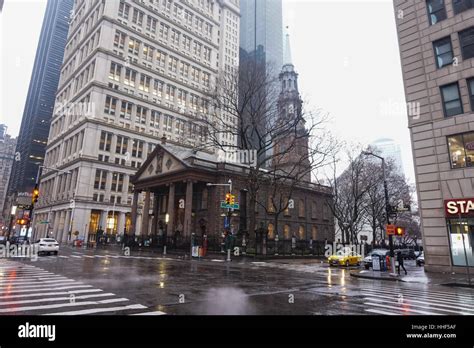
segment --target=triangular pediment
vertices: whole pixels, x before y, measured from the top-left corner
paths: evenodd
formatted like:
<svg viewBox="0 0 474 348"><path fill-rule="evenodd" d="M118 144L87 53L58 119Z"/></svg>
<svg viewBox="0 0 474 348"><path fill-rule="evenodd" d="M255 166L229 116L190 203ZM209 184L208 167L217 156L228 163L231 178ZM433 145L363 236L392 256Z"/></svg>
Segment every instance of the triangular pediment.
<svg viewBox="0 0 474 348"><path fill-rule="evenodd" d="M182 170L186 168L182 161L177 158L163 147L158 145L155 149L149 156L137 173L136 178L137 182L155 177L161 176L170 173Z"/></svg>

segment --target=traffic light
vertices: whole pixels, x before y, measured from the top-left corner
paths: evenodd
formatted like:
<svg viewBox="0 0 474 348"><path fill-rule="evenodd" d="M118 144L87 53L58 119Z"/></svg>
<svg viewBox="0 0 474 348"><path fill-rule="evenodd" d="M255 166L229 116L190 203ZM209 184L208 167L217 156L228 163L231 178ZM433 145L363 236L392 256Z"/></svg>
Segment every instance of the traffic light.
<svg viewBox="0 0 474 348"><path fill-rule="evenodd" d="M20 225L24 226L22 225L27 225L28 223L28 219L26 218L20 218L16 220L16 224Z"/></svg>
<svg viewBox="0 0 474 348"><path fill-rule="evenodd" d="M225 201L227 205L230 205L231 203L232 195L231 193L227 193L226 196Z"/></svg>
<svg viewBox="0 0 474 348"><path fill-rule="evenodd" d="M397 227L396 230L396 235L399 236L403 236L405 233L405 229L402 227Z"/></svg>
<svg viewBox="0 0 474 348"><path fill-rule="evenodd" d="M32 201L33 204L37 202L39 197L39 190L38 185L35 185L33 192Z"/></svg>
<svg viewBox="0 0 474 348"><path fill-rule="evenodd" d="M231 193L231 203L229 204L234 205L235 203L235 195L232 195Z"/></svg>

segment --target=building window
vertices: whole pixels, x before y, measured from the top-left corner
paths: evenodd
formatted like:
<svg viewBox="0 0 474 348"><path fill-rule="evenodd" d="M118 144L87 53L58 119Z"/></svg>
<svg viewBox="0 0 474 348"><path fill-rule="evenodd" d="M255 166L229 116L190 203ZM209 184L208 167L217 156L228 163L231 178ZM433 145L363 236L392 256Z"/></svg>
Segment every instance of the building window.
<svg viewBox="0 0 474 348"><path fill-rule="evenodd" d="M455 14L458 14L469 9L474 8L474 1L472 0L453 0L453 9Z"/></svg>
<svg viewBox="0 0 474 348"><path fill-rule="evenodd" d="M160 98L162 98L163 93L164 83L158 80L154 80L154 88L152 93Z"/></svg>
<svg viewBox="0 0 474 348"><path fill-rule="evenodd" d="M158 129L159 129L160 121L160 112L153 110L151 111L150 122L150 127L152 127Z"/></svg>
<svg viewBox="0 0 474 348"><path fill-rule="evenodd" d="M97 169L96 171L94 185L94 189L96 189L105 190L107 174L108 173L104 170Z"/></svg>
<svg viewBox="0 0 474 348"><path fill-rule="evenodd" d="M123 18L126 19L128 19L129 13L130 5L125 3L124 1L121 1L119 7L118 15Z"/></svg>
<svg viewBox="0 0 474 348"><path fill-rule="evenodd" d="M116 81L120 81L121 70L122 66L116 63L112 62L111 63L109 74L109 79L115 80Z"/></svg>
<svg viewBox="0 0 474 348"><path fill-rule="evenodd" d="M317 205L315 201L314 200L311 204L311 218L313 219L317 219Z"/></svg>
<svg viewBox="0 0 474 348"><path fill-rule="evenodd" d="M131 119L132 111L132 105L134 105L130 102L122 101L120 115L120 117L125 119L130 120Z"/></svg>
<svg viewBox="0 0 474 348"><path fill-rule="evenodd" d="M444 4L444 0L429 0L425 3L427 3L427 7L429 20L431 25L435 24L447 18L446 13L445 5Z"/></svg>
<svg viewBox="0 0 474 348"><path fill-rule="evenodd" d="M459 38L461 47L462 55L464 60L474 57L474 27L472 27L467 29L460 32L459 33Z"/></svg>
<svg viewBox="0 0 474 348"><path fill-rule="evenodd" d="M172 132L172 116L166 115L164 115L164 130L168 132Z"/></svg>
<svg viewBox="0 0 474 348"><path fill-rule="evenodd" d="M286 239L287 240L291 238L291 233L290 226L286 224L285 223L283 231L283 235L284 239Z"/></svg>
<svg viewBox="0 0 474 348"><path fill-rule="evenodd" d="M128 68L127 67L125 74L124 83L125 85L129 85L131 87L135 87L136 76L137 72Z"/></svg>
<svg viewBox="0 0 474 348"><path fill-rule="evenodd" d="M154 33L156 32L157 24L157 20L154 18L148 15L147 18L146 30L150 31Z"/></svg>
<svg viewBox="0 0 474 348"><path fill-rule="evenodd" d="M305 236L305 227L302 225L299 226L298 235L299 239L302 240L306 239Z"/></svg>
<svg viewBox="0 0 474 348"><path fill-rule="evenodd" d="M128 52L137 56L139 55L140 47L140 41L136 40L137 39L130 38L129 42L128 51Z"/></svg>
<svg viewBox="0 0 474 348"><path fill-rule="evenodd" d="M115 115L116 109L116 107L118 99L110 96L106 96L106 99L104 109L104 113L111 115Z"/></svg>
<svg viewBox="0 0 474 348"><path fill-rule="evenodd" d="M123 187L124 175L125 174L117 173L113 173L112 178L111 190L115 192L122 192Z"/></svg>
<svg viewBox="0 0 474 348"><path fill-rule="evenodd" d="M126 35L124 33L117 31L116 30L114 41L114 46L118 48L123 49L124 48L125 40Z"/></svg>
<svg viewBox="0 0 474 348"><path fill-rule="evenodd" d="M467 259L467 264L472 267L474 264L474 255L472 251L474 247L474 219L470 218L465 218L461 219L455 218L457 219L447 219L447 223L450 237L449 239L453 266L466 266L466 257Z"/></svg>
<svg viewBox="0 0 474 348"><path fill-rule="evenodd" d="M274 225L271 223L269 223L268 226L268 231L267 238L270 239L274 239L275 235Z"/></svg>
<svg viewBox="0 0 474 348"><path fill-rule="evenodd" d="M117 154L121 154L123 155L127 153L128 147L128 138L121 136L117 136L116 152Z"/></svg>
<svg viewBox="0 0 474 348"><path fill-rule="evenodd" d="M145 125L146 123L147 114L148 110L147 108L141 106L137 106L136 109L136 117L135 122L141 124Z"/></svg>
<svg viewBox="0 0 474 348"><path fill-rule="evenodd" d="M158 49L157 52L156 56L157 62L160 67L165 67L166 61L166 53L159 51Z"/></svg>
<svg viewBox="0 0 474 348"><path fill-rule="evenodd" d="M133 13L132 22L137 25L140 26L142 26L144 13L134 8Z"/></svg>
<svg viewBox="0 0 474 348"><path fill-rule="evenodd" d="M440 87L442 96L444 113L445 117L448 117L460 114L464 113L463 112L462 102L460 96L458 82Z"/></svg>
<svg viewBox="0 0 474 348"><path fill-rule="evenodd" d="M450 136L447 138L450 157L451 163L451 168L455 169L456 168L471 167L474 163L474 132L470 132L472 133L467 133Z"/></svg>
<svg viewBox="0 0 474 348"><path fill-rule="evenodd" d="M143 150L144 146L144 142L139 140L133 140L132 152L132 156L135 157L142 158Z"/></svg>
<svg viewBox="0 0 474 348"><path fill-rule="evenodd" d="M112 137L112 133L107 133L109 132L102 131L101 134L99 149L103 151L110 151Z"/></svg>
<svg viewBox="0 0 474 348"><path fill-rule="evenodd" d="M298 216L301 217L305 217L305 203L303 199L301 199L299 200L298 211Z"/></svg>
<svg viewBox="0 0 474 348"><path fill-rule="evenodd" d="M317 226L312 226L312 230L311 237L313 240L317 240Z"/></svg>
<svg viewBox="0 0 474 348"><path fill-rule="evenodd" d="M154 48L151 47L151 46L144 44L143 47L143 59L148 60L146 61L152 62L153 60L154 52Z"/></svg>
<svg viewBox="0 0 474 348"><path fill-rule="evenodd" d="M452 49L451 40L449 36L447 37L433 42L434 51L436 59L437 67L440 68L444 67L444 66L452 64L453 60L453 53Z"/></svg>
<svg viewBox="0 0 474 348"><path fill-rule="evenodd" d="M140 90L148 93L150 88L151 78L151 77L141 74L139 87L137 88Z"/></svg>
<svg viewBox="0 0 474 348"><path fill-rule="evenodd" d="M468 78L467 82L469 94L471 106L471 111L473 111L474 113L474 77L469 79Z"/></svg>

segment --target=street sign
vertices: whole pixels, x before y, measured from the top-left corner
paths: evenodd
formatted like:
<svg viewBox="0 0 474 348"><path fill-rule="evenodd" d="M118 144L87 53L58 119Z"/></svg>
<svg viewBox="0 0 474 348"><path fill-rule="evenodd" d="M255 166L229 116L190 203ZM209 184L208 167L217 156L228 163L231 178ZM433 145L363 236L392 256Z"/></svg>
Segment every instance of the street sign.
<svg viewBox="0 0 474 348"><path fill-rule="evenodd" d="M239 209L239 204L237 203L232 204L228 204L224 201L221 201L221 208L226 209Z"/></svg>
<svg viewBox="0 0 474 348"><path fill-rule="evenodd" d="M396 231L396 226L394 225L386 225L386 234L389 235L395 235Z"/></svg>
<svg viewBox="0 0 474 348"><path fill-rule="evenodd" d="M49 221L43 220L38 223L42 224L49 224Z"/></svg>

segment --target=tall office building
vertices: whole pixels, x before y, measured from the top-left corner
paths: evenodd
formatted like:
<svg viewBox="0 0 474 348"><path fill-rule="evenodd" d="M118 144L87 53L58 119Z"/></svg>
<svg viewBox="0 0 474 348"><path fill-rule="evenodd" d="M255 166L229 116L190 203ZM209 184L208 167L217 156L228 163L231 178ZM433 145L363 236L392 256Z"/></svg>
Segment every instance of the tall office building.
<svg viewBox="0 0 474 348"><path fill-rule="evenodd" d="M370 147L380 152L380 153L384 158L392 160L401 175L404 171L400 146L395 140L388 138L380 138L371 143Z"/></svg>
<svg viewBox="0 0 474 348"><path fill-rule="evenodd" d="M109 234L121 234L130 229L133 189L130 180L162 137L167 137L167 142L189 148L198 147L206 141L207 134L204 120L209 117L210 98L216 78L238 62L239 7L237 0L130 1L76 0L69 32L45 160L46 166L56 169L47 171L41 177L40 198L35 211L35 223L37 235L52 235L62 242L75 234L92 241L96 232L100 227ZM139 219L136 231L141 231Z"/></svg>
<svg viewBox="0 0 474 348"><path fill-rule="evenodd" d="M411 137L424 245L426 269L430 271L466 271L466 265L474 266L473 250L474 242L474 173L474 141L474 2L466 0L437 0L417 1L395 0L394 4L406 98L409 114L409 126Z"/></svg>
<svg viewBox="0 0 474 348"><path fill-rule="evenodd" d="M31 192L34 187L39 164L43 163L55 98L68 31L68 21L73 4L73 0L49 0L47 4L33 68L18 139L16 150L20 155L20 160L14 162L8 189L8 196L17 192Z"/></svg>
<svg viewBox="0 0 474 348"><path fill-rule="evenodd" d="M252 55L256 52L263 54L267 63L271 63L273 71L278 75L283 64L283 37L282 0L240 0L240 7L241 12L240 47L246 55Z"/></svg>
<svg viewBox="0 0 474 348"><path fill-rule="evenodd" d="M4 207L7 189L10 178L11 171L15 156L16 138L12 138L11 136L6 133L6 128L7 129L5 125L0 125L0 229L1 227L0 234L6 227L6 220L10 215L8 211L4 213Z"/></svg>

